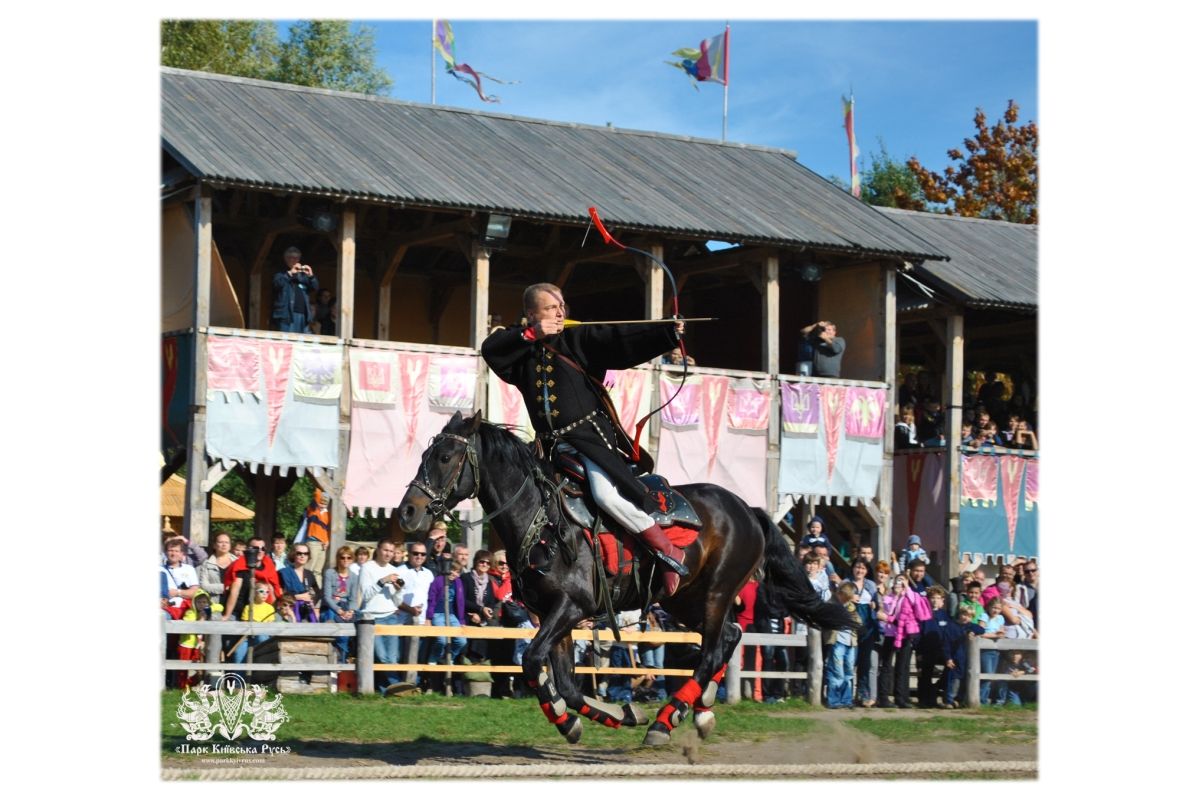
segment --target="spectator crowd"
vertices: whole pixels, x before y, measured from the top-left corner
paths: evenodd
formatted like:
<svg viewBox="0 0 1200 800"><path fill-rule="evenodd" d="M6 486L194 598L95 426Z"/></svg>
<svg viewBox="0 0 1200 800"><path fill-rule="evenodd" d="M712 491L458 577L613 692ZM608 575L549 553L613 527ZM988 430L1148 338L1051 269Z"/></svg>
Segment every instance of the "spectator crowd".
<svg viewBox="0 0 1200 800"><path fill-rule="evenodd" d="M1034 413L1028 408L1021 392L1012 392L1008 400L1003 397L1009 391L993 372L987 372L974 398L965 398L961 432L962 446L973 448L997 448L1037 451L1038 439L1034 429ZM940 394L932 385L928 371L907 372L898 391L896 419L893 430L894 450L900 450L946 446L947 438L944 409Z"/></svg>

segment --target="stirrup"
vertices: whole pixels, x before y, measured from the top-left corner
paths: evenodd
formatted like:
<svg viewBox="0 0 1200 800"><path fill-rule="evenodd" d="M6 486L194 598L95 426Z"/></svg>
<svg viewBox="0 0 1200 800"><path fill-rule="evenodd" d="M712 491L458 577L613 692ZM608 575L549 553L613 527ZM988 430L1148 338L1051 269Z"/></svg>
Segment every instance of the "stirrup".
<svg viewBox="0 0 1200 800"><path fill-rule="evenodd" d="M684 564L662 551L655 551L656 556L672 571L681 577L688 577L690 572Z"/></svg>

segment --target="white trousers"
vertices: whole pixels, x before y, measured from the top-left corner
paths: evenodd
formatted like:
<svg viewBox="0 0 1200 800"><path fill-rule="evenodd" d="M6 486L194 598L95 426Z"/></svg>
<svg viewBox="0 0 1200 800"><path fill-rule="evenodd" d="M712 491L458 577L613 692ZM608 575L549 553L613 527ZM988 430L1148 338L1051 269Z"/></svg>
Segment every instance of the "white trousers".
<svg viewBox="0 0 1200 800"><path fill-rule="evenodd" d="M590 489L597 506L615 521L633 533L640 533L655 525L654 518L622 496L610 478L597 464L582 453L577 453L586 469Z"/></svg>

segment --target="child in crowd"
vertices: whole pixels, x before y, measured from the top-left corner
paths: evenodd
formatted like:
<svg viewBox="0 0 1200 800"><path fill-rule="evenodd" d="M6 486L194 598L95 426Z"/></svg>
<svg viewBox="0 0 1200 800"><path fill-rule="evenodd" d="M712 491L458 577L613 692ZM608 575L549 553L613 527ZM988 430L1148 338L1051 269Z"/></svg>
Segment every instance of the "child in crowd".
<svg viewBox="0 0 1200 800"><path fill-rule="evenodd" d="M207 592L202 589L192 598L191 606L182 614L182 621L211 621L214 611L218 616L224 607L219 603L213 602ZM197 662L204 662L205 642L203 637L197 634L180 634L178 649L179 660ZM198 683L202 671L197 671L194 676L189 671L180 671L179 676L179 687L184 690Z"/></svg>
<svg viewBox="0 0 1200 800"><path fill-rule="evenodd" d="M970 638L983 634L984 629L972 621L972 610L965 606L960 605L956 619L946 626L943 632L943 653L945 661L943 702L947 708L956 708L960 706L959 692L962 679L965 673L967 643Z"/></svg>
<svg viewBox="0 0 1200 800"><path fill-rule="evenodd" d="M928 565L931 561L926 552L921 545L921 539L919 535L913 534L907 539L907 547L899 556L899 571L904 572L912 562L918 559L923 561Z"/></svg>
<svg viewBox="0 0 1200 800"><path fill-rule="evenodd" d="M1003 602L998 598L994 597L987 603L986 610L987 617L983 625L984 631L980 636L985 639L996 640L1006 638L1005 629L1005 618L1002 612ZM1006 682L981 679L980 686L980 704L986 706L991 702L991 690L994 683L997 693L997 704L1002 704L1007 687ZM983 674L998 673L1000 651L995 649L982 649L980 655L980 669Z"/></svg>
<svg viewBox="0 0 1200 800"><path fill-rule="evenodd" d="M857 654L857 633L852 630L836 629L826 633L826 643L832 645L831 652L825 666L827 705L832 709L848 709L853 707ZM839 585L836 592L837 600L851 615L858 615L858 610L855 600L858 591L852 582L846 581Z"/></svg>
<svg viewBox="0 0 1200 800"><path fill-rule="evenodd" d="M274 622L278 621L275 607L269 600L272 594L272 587L265 581L254 581L254 598L242 610L240 617L241 621ZM234 649L231 660L236 663L244 663L250 644L258 645L266 642L270 637L266 635L258 634L252 636L248 635L241 638Z"/></svg>
<svg viewBox="0 0 1200 800"><path fill-rule="evenodd" d="M967 588L965 593L960 600L960 609L965 607L972 611L971 621L976 624L982 625L987 617L980 599L982 595L982 584L976 580L971 580L966 584Z"/></svg>
<svg viewBox="0 0 1200 800"><path fill-rule="evenodd" d="M937 688L934 683L935 666L944 666L944 639L947 628L953 620L945 608L946 592L944 588L935 584L927 591L927 599L930 605L931 617L921 623L921 635L916 649L920 663L918 674L918 706L925 708L936 708ZM946 680L944 669L939 685L943 689Z"/></svg>
<svg viewBox="0 0 1200 800"><path fill-rule="evenodd" d="M1009 651L1004 661L1001 672L1014 677L1018 677L1036 673L1036 667L1025 659L1025 654L1021 651ZM1007 690L1003 699L1010 706L1021 706L1023 694L1028 699L1026 688L1036 686L1035 683L1020 682L1006 683ZM1001 700L997 698L996 705L1001 705Z"/></svg>

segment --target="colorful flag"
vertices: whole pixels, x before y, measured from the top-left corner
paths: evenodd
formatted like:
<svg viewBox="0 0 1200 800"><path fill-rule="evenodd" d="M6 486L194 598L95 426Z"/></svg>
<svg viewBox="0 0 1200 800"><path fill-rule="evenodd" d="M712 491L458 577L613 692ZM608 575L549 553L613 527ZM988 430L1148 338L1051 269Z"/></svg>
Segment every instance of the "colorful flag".
<svg viewBox="0 0 1200 800"><path fill-rule="evenodd" d="M434 46L445 62L447 73L458 80L473 86L482 100L486 102L499 103L500 99L493 95L485 95L482 86L481 79L485 78L496 83L511 85L518 82L500 80L481 72L476 71L469 65L465 63L458 63L455 53L455 39L450 23L444 20L435 20Z"/></svg>
<svg viewBox="0 0 1200 800"><path fill-rule="evenodd" d="M729 27L723 33L701 42L699 48L681 48L671 54L680 58L679 62L664 62L682 70L692 78L694 88L699 89L697 82L713 82L728 86L728 59Z"/></svg>
<svg viewBox="0 0 1200 800"><path fill-rule="evenodd" d="M857 198L861 196L861 180L858 172L857 161L860 154L856 142L854 127L854 103L853 94L848 101L843 95L844 125L848 139L850 154L851 192L853 196Z"/></svg>

